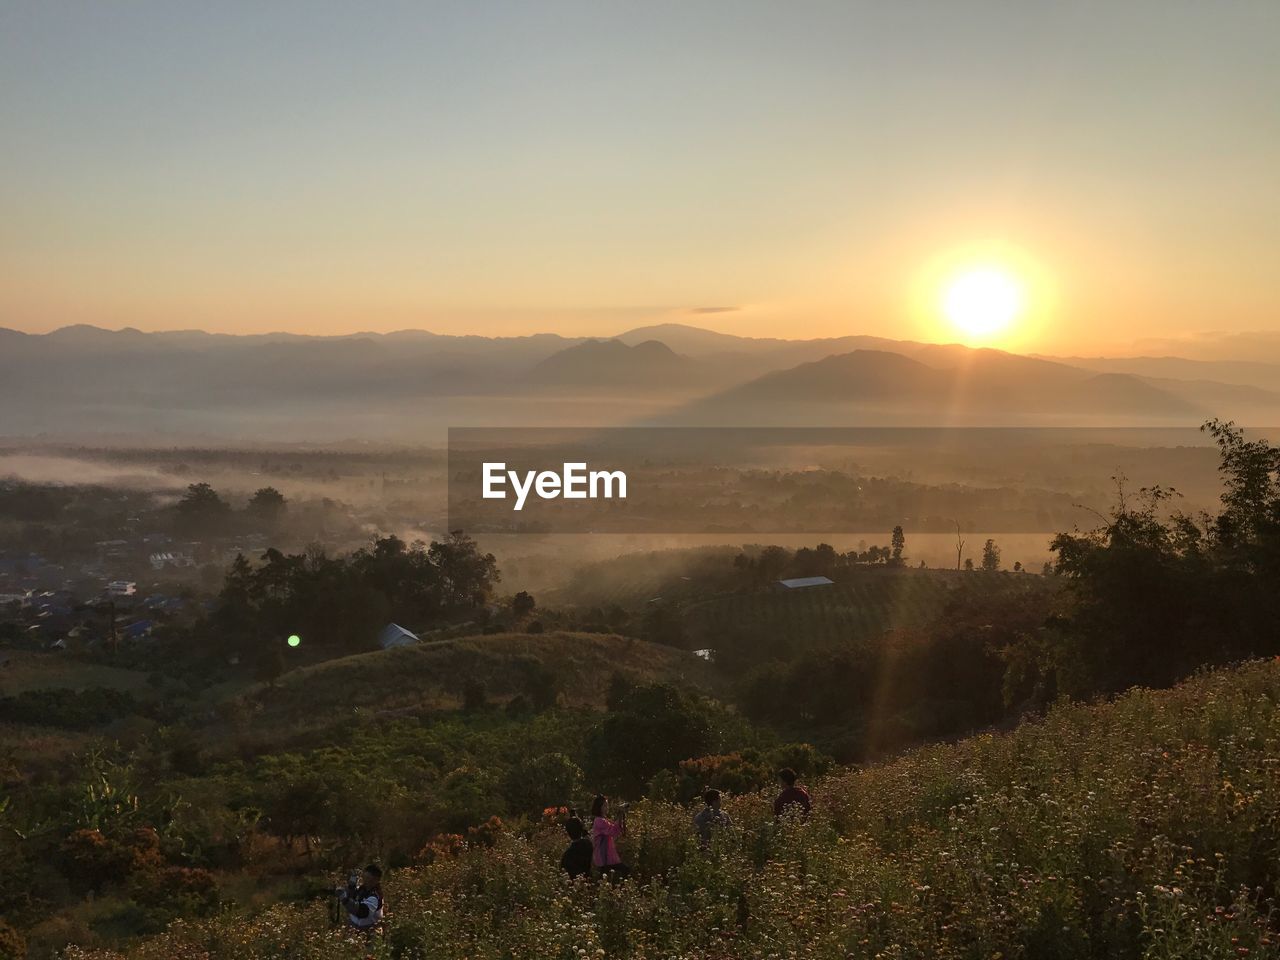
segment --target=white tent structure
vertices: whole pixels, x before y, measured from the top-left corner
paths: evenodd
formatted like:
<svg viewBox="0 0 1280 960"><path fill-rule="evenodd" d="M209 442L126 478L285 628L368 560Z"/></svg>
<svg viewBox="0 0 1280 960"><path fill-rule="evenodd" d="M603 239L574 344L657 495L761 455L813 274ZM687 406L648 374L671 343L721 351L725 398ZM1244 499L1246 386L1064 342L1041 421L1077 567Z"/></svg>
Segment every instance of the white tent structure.
<svg viewBox="0 0 1280 960"><path fill-rule="evenodd" d="M378 639L379 644L382 649L389 649L416 644L420 642L420 638L410 631L394 623L389 623L379 632Z"/></svg>

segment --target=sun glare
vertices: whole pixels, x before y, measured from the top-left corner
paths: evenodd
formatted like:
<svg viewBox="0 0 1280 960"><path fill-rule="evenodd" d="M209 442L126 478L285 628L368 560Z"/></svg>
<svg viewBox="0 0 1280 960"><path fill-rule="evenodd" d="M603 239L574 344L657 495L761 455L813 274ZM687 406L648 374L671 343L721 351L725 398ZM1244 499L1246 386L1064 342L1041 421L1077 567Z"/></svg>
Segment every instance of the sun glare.
<svg viewBox="0 0 1280 960"><path fill-rule="evenodd" d="M1024 288L1015 276L1003 269L983 266L965 269L952 276L944 285L941 297L942 312L950 323L969 340L980 341L996 340L1008 331L1024 310Z"/></svg>

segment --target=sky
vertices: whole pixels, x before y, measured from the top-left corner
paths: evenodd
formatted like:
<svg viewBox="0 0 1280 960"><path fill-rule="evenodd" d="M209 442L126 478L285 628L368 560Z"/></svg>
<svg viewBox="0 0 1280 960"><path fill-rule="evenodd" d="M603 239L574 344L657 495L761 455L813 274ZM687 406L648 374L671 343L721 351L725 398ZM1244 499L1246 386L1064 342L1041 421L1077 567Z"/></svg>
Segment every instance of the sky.
<svg viewBox="0 0 1280 960"><path fill-rule="evenodd" d="M422 328L448 333L609 335L645 323L679 321L744 335L802 337L860 334L935 340L958 339L938 307L946 278L971 264L994 265L1016 277L1025 294L1022 313L998 346L1075 353L1206 331L1280 331L1280 2L1046 2L1015 0L568 2L347 3L21 2L0 3L0 325L36 333L79 322L114 328L334 333Z"/></svg>

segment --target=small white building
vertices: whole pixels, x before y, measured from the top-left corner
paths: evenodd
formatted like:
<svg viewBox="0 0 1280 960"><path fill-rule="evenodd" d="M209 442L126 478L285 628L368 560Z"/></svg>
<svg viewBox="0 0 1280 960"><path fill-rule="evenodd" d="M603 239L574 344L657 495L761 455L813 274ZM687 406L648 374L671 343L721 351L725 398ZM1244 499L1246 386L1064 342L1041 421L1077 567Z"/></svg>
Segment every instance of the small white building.
<svg viewBox="0 0 1280 960"><path fill-rule="evenodd" d="M793 590L832 585L835 583L830 578L823 576L801 577L800 578L782 579L777 581L777 586L784 590Z"/></svg>
<svg viewBox="0 0 1280 960"><path fill-rule="evenodd" d="M378 640L380 647L384 650L416 644L420 642L420 638L416 635L395 623L389 623L379 632Z"/></svg>
<svg viewBox="0 0 1280 960"><path fill-rule="evenodd" d="M136 582L130 581L116 580L108 583L105 591L108 596L115 597L121 597L132 596L136 594L137 588Z"/></svg>

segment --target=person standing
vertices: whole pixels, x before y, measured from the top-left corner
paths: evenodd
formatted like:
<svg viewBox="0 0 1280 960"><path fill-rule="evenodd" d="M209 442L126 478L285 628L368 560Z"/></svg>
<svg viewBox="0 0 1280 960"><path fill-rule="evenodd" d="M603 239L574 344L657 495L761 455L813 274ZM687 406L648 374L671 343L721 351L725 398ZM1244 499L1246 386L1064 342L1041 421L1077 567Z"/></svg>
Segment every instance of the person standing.
<svg viewBox="0 0 1280 960"><path fill-rule="evenodd" d="M703 794L704 808L693 816L693 825L701 844L704 848L710 845L715 830L728 830L732 825L731 817L721 810L721 795L719 790L709 789Z"/></svg>
<svg viewBox="0 0 1280 960"><path fill-rule="evenodd" d="M780 818L787 814L807 817L811 811L812 805L810 795L804 787L797 784L797 774L792 768L784 768L778 772L778 779L783 788L774 803L774 812L775 818Z"/></svg>
<svg viewBox="0 0 1280 960"><path fill-rule="evenodd" d="M601 875L615 881L623 879L629 874L629 867L623 863L617 848L617 840L626 834L626 816L627 808L625 804L619 806L616 821L609 818L609 800L604 794L595 795L591 808L592 822L593 863Z"/></svg>
<svg viewBox="0 0 1280 960"><path fill-rule="evenodd" d="M581 819L575 816L566 821L565 828L571 842L562 857L561 867L571 879L590 875L593 859L593 844Z"/></svg>

